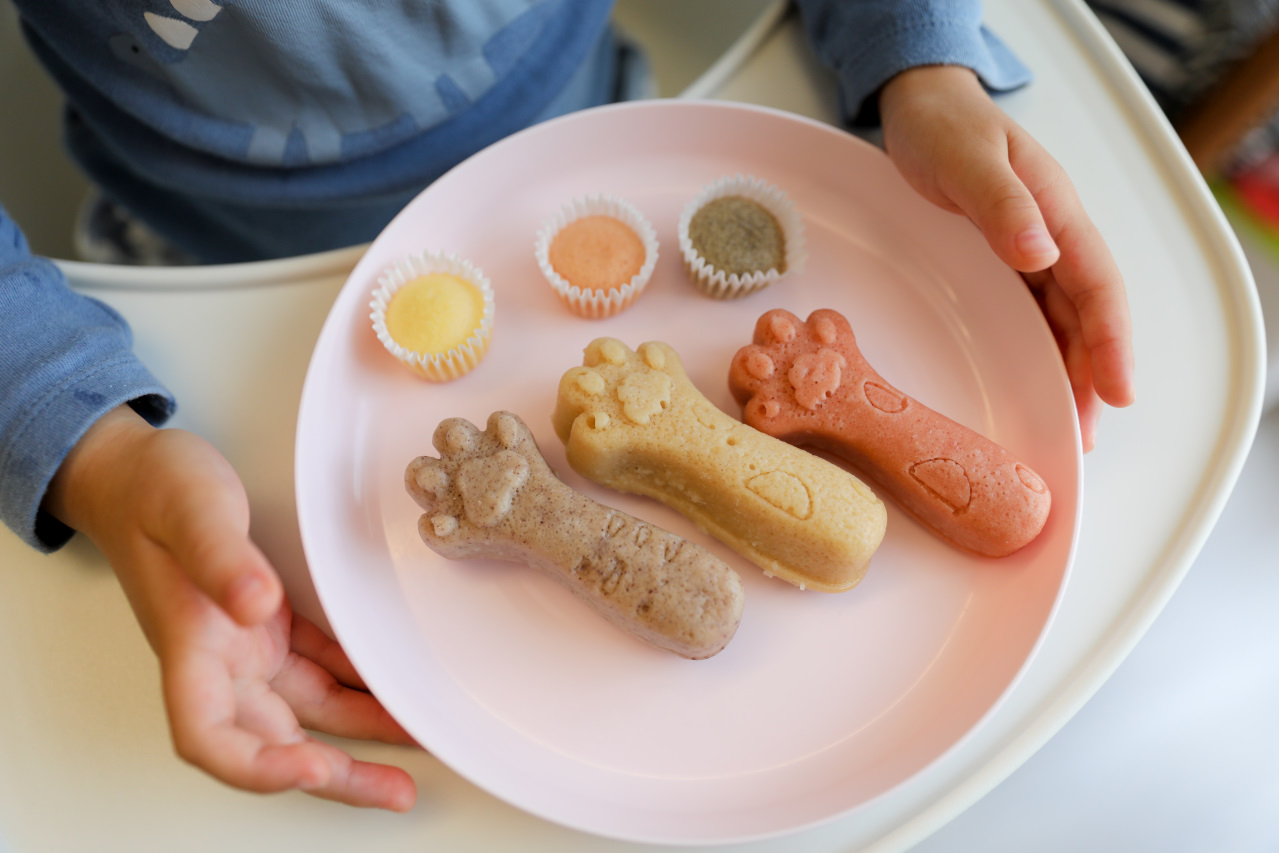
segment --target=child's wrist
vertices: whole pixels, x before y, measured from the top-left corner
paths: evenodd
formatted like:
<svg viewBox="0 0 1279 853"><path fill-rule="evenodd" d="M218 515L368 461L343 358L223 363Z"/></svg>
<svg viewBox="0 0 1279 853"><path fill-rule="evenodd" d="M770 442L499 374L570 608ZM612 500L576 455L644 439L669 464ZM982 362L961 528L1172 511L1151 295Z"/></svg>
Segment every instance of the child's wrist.
<svg viewBox="0 0 1279 853"><path fill-rule="evenodd" d="M42 508L73 529L91 534L92 523L111 502L109 486L117 482L121 472L116 469L117 460L129 456L139 444L155 432L155 428L150 425L127 405L121 405L105 414L88 429L67 454L49 485L42 503Z"/></svg>
<svg viewBox="0 0 1279 853"><path fill-rule="evenodd" d="M879 97L880 114L886 119L897 108L925 96L942 96L966 90L983 91L975 72L965 66L953 65L925 65L907 69L894 76L882 87Z"/></svg>

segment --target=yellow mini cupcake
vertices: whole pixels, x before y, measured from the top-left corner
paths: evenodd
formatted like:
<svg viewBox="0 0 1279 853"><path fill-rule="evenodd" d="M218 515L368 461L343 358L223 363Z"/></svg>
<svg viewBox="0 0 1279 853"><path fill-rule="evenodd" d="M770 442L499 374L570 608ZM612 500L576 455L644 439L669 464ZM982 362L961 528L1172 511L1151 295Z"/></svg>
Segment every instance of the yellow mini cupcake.
<svg viewBox="0 0 1279 853"><path fill-rule="evenodd" d="M466 374L482 360L489 344L495 308L493 291L482 271L464 260L448 254L421 253L405 259L382 274L370 302L372 326L379 339L391 354L423 378L433 381L448 381Z"/></svg>

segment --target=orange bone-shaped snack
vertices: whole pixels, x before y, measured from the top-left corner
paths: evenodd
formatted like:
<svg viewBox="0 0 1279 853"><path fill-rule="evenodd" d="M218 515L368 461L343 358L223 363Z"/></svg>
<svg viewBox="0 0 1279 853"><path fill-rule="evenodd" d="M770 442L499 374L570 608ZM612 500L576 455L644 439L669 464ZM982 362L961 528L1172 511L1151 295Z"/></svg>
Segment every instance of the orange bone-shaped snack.
<svg viewBox="0 0 1279 853"><path fill-rule="evenodd" d="M758 318L753 343L740 349L731 361L729 387L744 410L744 421L755 429L794 444L826 450L851 462L919 520L953 545L994 558L1011 554L1033 540L1043 528L1052 503L1048 487L1034 471L996 443L930 409L895 389L870 366L857 347L851 325L840 313L827 309L814 311L805 322L786 310L774 309Z"/></svg>

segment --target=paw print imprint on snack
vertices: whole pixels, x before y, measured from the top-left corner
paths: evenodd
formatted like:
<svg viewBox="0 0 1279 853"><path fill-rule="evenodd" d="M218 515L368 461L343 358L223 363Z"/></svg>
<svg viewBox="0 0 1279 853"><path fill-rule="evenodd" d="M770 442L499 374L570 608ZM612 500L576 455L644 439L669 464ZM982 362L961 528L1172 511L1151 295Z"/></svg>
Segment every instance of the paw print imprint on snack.
<svg viewBox="0 0 1279 853"><path fill-rule="evenodd" d="M530 468L527 458L511 449L518 443L518 429L512 417L502 417L496 423L495 437L503 448L487 456L474 456L481 444L479 431L467 421L453 422L443 431L439 449L443 455L440 459L422 458L415 474L417 485L442 505L450 507L451 511L438 513L430 519L437 535L446 536L458 530L459 516L479 528L493 527L510 513L516 492L528 480Z"/></svg>
<svg viewBox="0 0 1279 853"><path fill-rule="evenodd" d="M909 474L937 499L956 513L964 512L971 502L972 485L962 465L950 459L942 458L933 458L910 466Z"/></svg>
<svg viewBox="0 0 1279 853"><path fill-rule="evenodd" d="M587 353L593 353L586 366L579 368L576 381L582 394L603 400L612 392L620 409L619 414L632 424L647 424L670 405L672 382L670 375L660 372L665 363L664 352L653 346L641 346L639 354L633 354L618 341L607 340ZM612 387L600 372L591 368L602 365L629 368ZM612 422L607 412L592 413L601 420L594 427L603 430ZM644 364L635 361L634 355L639 355Z"/></svg>
<svg viewBox="0 0 1279 853"><path fill-rule="evenodd" d="M484 432L461 418L445 420L436 429L432 440L441 457L417 457L405 468L406 489L424 511L417 525L422 538L433 550L450 559L483 557L527 563L546 571L616 625L657 646L696 660L718 653L732 637L740 620L744 598L739 578L731 568L704 549L672 533L597 502L560 481L545 462L528 427L516 415L494 411Z"/></svg>
<svg viewBox="0 0 1279 853"><path fill-rule="evenodd" d="M1039 494L1047 494L1049 490L1046 484L1035 472L1020 463L1016 464L1016 473L1023 484L1029 489Z"/></svg>
<svg viewBox="0 0 1279 853"><path fill-rule="evenodd" d="M785 375L796 402L805 409L814 410L840 387L843 369L847 367L847 360L836 350L823 347L813 352L805 352L796 357ZM776 373L776 364L768 351L760 346L742 357L743 366L748 374L761 383L771 380ZM797 332L794 323L784 316L775 316L769 325L769 331L776 341L786 343L795 339ZM819 329L814 329L817 339L825 343L833 343L835 339L832 324L826 323ZM776 416L775 405L769 416Z"/></svg>
<svg viewBox="0 0 1279 853"><path fill-rule="evenodd" d="M744 406L744 420L762 431L785 440L821 447L847 458L896 496L905 508L945 538L976 552L999 557L1018 549L1039 534L1050 507L1050 494L1041 478L997 444L935 412L892 387L865 361L846 318L832 310L815 310L806 322L780 308L758 318L752 343L739 349L730 368L729 384L735 398Z"/></svg>
<svg viewBox="0 0 1279 853"><path fill-rule="evenodd" d="M781 471L771 471L754 476L745 482L745 487L773 506L799 520L807 520L812 514L812 501L810 491L800 478L792 474Z"/></svg>
<svg viewBox="0 0 1279 853"><path fill-rule="evenodd" d="M787 377L794 391L796 401L805 408L814 409L828 398L839 388L841 381L841 369L846 366L846 361L839 353L829 349L822 349L815 353L806 353L796 358L795 363L788 372Z"/></svg>
<svg viewBox="0 0 1279 853"><path fill-rule="evenodd" d="M586 347L582 366L568 369L562 377L553 422L573 468L588 479L610 487L655 498L682 513L766 570L798 585L834 591L856 584L883 531L883 506L877 497L853 476L830 463L771 438L721 412L691 383L676 352L663 342L646 342L633 351L615 338L599 338ZM858 532L853 537L829 531L820 514ZM785 546L769 540L782 529L791 540Z"/></svg>

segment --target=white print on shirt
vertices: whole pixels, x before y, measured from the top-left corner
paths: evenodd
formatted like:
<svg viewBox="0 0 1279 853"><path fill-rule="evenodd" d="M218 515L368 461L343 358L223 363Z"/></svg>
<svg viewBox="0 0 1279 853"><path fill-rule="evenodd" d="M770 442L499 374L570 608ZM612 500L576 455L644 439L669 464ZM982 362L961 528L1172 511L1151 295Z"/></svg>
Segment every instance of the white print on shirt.
<svg viewBox="0 0 1279 853"><path fill-rule="evenodd" d="M152 30L170 46L180 50L189 49L199 31L184 20L162 16L148 11L144 13L144 18ZM209 22L221 11L222 7L207 0L170 0L172 6L180 14L188 19L200 22Z"/></svg>
<svg viewBox="0 0 1279 853"><path fill-rule="evenodd" d="M155 2L138 2L136 36L121 32L110 39L114 54L158 81L198 119L199 146L211 152L266 166L331 163L380 150L437 125L475 102L492 89L540 32L550 6L543 0L296 0L167 0L168 9Z"/></svg>

